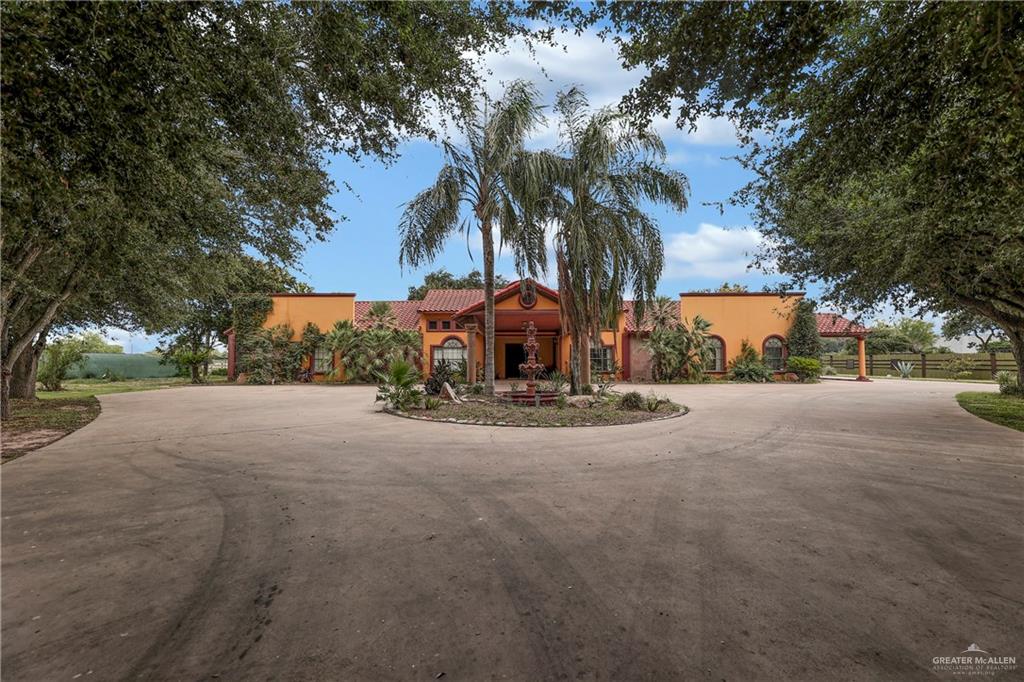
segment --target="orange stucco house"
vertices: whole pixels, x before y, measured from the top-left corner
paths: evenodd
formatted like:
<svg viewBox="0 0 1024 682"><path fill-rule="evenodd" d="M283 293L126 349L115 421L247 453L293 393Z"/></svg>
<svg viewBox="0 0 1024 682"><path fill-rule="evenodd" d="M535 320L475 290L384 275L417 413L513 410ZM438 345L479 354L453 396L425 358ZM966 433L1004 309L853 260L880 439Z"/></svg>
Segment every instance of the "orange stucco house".
<svg viewBox="0 0 1024 682"><path fill-rule="evenodd" d="M729 360L737 355L744 339L765 356L765 362L780 372L785 368L786 338L795 304L804 296L803 292L773 293L711 293L685 292L680 294L679 315L687 320L699 315L713 324L710 331L714 353L713 374L725 374ZM400 327L420 332L422 340L422 364L425 374L440 360L471 360L467 365L472 376L483 363L483 289L433 289L420 301L388 301ZM533 321L541 348L538 360L549 368L568 373L572 338L561 330L558 292L537 283L522 288L519 281L495 292L495 370L497 379L519 379L518 365L524 361L524 324ZM374 301L359 301L354 293L296 294L271 294L273 307L263 325L267 328L284 323L299 331L310 321L326 332L339 320L348 320L358 327L366 326L365 317ZM625 301L614 327L601 331L601 346L590 348L593 371L618 370L620 379L640 381L651 378L650 359L644 341L650 329L634 320L633 301ZM859 337L863 358L863 338L868 330L835 314L818 314L818 328L822 336ZM308 361L318 377L325 377L336 368L338 359L324 348ZM229 333L229 375L234 376L234 343Z"/></svg>

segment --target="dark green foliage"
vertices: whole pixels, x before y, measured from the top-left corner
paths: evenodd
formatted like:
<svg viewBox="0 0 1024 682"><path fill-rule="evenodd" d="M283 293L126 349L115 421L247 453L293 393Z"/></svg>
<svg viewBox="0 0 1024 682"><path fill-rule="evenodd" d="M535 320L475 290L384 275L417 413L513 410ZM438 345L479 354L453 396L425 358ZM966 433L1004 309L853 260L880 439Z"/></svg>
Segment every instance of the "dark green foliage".
<svg viewBox="0 0 1024 682"><path fill-rule="evenodd" d="M379 311L378 322L372 328L364 330L357 329L347 320L337 322L332 330L325 335L324 344L341 355L341 363L338 369L339 373L343 371L347 381L353 382L370 383L378 381L380 374L386 372L393 360L400 360L416 366L421 360L422 338L418 331L398 329L385 323L390 314L390 309Z"/></svg>
<svg viewBox="0 0 1024 682"><path fill-rule="evenodd" d="M1024 137L1024 4L1007 2L959 3L750 3L607 3L585 12L569 4L543 5L531 11L559 13L580 24L603 21L624 35L620 50L624 64L651 69L626 105L641 120L677 109L679 127L695 125L701 116L729 115L746 132L760 131L745 162L756 178L734 198L753 208L756 227L766 236L760 261L800 281L823 282L826 298L845 308L865 310L889 303L940 310L964 309L996 322L1009 338L1024 383Z"/></svg>
<svg viewBox="0 0 1024 682"><path fill-rule="evenodd" d="M293 331L290 326L282 324L268 329L261 329L251 335L245 356L239 355L239 364L247 374L247 382L257 384L274 384L294 381L302 363L304 356L301 343L292 341Z"/></svg>
<svg viewBox="0 0 1024 682"><path fill-rule="evenodd" d="M670 381L677 380L700 381L713 360L708 333L712 325L698 315L691 321L674 321L665 325L656 325L645 343L651 355L653 373L655 381Z"/></svg>
<svg viewBox="0 0 1024 682"><path fill-rule="evenodd" d="M83 3L1 2L3 99L2 191L4 287L0 293L0 334L4 368L3 415L7 418L9 371L46 328L67 320L164 330L164 313L220 289L225 276L209 259L243 252L287 267L297 263L308 240L325 238L337 221L327 201L335 186L325 169L331 153L392 158L403 138L434 135L432 111L461 110L481 86L472 56L500 47L509 36L530 33L509 3L386 3L106 2Z"/></svg>
<svg viewBox="0 0 1024 682"><path fill-rule="evenodd" d="M740 353L729 362L727 377L731 380L741 382L764 383L772 380L773 374L772 370L763 363L759 353L750 345L748 340L744 339L741 344Z"/></svg>
<svg viewBox="0 0 1024 682"><path fill-rule="evenodd" d="M803 299L796 304L793 313L793 319L787 337L787 343L789 355L807 358L818 358L822 352L822 341L818 332L814 300Z"/></svg>
<svg viewBox="0 0 1024 682"><path fill-rule="evenodd" d="M431 373L424 383L424 390L429 395L439 395L445 383L447 383L454 388L459 384L457 373L458 369L454 363L442 360L435 364Z"/></svg>
<svg viewBox="0 0 1024 682"><path fill-rule="evenodd" d="M419 373L412 364L400 359L392 361L386 371L380 373L378 380L382 382L378 389L376 400L385 402L386 406L399 411L405 411L419 404L422 394L418 386L420 379Z"/></svg>
<svg viewBox="0 0 1024 682"><path fill-rule="evenodd" d="M619 402L620 409L631 410L642 410L645 406L645 402L643 397L638 391L631 391L622 395Z"/></svg>
<svg viewBox="0 0 1024 682"><path fill-rule="evenodd" d="M999 387L999 392L1004 395L1022 397L1024 397L1024 385L1018 383L1017 377L1013 373L1006 371L999 371L996 376Z"/></svg>
<svg viewBox="0 0 1024 682"><path fill-rule="evenodd" d="M484 289L483 277L479 270L474 269L462 277L455 276L443 268L426 274L422 285L409 287L407 300L423 300L430 289ZM504 276L496 274L494 280L495 289L505 288L510 283Z"/></svg>
<svg viewBox="0 0 1024 682"><path fill-rule="evenodd" d="M820 360L815 357L803 357L790 355L786 360L786 367L787 371L794 373L804 382L813 382L818 380L822 372L822 368Z"/></svg>

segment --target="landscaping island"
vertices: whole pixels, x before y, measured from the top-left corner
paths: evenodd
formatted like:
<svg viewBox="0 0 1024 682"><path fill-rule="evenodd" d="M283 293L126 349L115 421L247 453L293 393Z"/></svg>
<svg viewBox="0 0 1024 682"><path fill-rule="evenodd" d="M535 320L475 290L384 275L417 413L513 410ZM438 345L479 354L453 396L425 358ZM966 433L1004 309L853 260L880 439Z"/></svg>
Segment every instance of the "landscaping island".
<svg viewBox="0 0 1024 682"><path fill-rule="evenodd" d="M472 398L459 402L445 402L428 407L409 407L401 411L389 405L384 410L390 414L413 419L472 425L534 427L571 427L633 424L666 419L685 415L689 409L669 400L651 395L646 397L635 392L622 395L610 394L603 396L577 396L555 405L538 407L512 403L501 398Z"/></svg>

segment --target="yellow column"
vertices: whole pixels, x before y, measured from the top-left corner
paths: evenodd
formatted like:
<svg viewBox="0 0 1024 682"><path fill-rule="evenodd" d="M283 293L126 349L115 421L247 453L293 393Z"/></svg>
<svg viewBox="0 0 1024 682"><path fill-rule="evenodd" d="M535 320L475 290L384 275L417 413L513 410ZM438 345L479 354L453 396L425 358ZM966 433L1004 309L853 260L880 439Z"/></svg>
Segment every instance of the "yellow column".
<svg viewBox="0 0 1024 682"><path fill-rule="evenodd" d="M476 383L476 364L475 357L477 326L476 324L466 324L465 327L467 338L467 381L470 385Z"/></svg>
<svg viewBox="0 0 1024 682"><path fill-rule="evenodd" d="M859 375L857 378L858 381L868 381L866 363L866 340L863 336L857 338L858 353Z"/></svg>

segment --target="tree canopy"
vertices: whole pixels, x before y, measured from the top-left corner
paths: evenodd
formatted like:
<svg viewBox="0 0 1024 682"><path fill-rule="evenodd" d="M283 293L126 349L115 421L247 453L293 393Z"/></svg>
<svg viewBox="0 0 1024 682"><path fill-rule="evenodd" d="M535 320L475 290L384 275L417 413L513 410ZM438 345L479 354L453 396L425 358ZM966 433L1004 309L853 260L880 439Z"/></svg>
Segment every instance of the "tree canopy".
<svg viewBox="0 0 1024 682"><path fill-rule="evenodd" d="M472 270L464 276L459 277L452 274L445 269L441 268L426 274L422 285L409 287L407 300L423 300L430 289L484 289L483 274L478 270ZM507 278L499 274L495 274L494 281L494 287L498 290L511 284Z"/></svg>
<svg viewBox="0 0 1024 682"><path fill-rule="evenodd" d="M209 256L245 253L285 266L296 263L308 240L323 238L336 222L326 201L334 187L324 170L328 153L391 158L403 137L432 134L430 111L463 107L479 87L479 76L468 56L501 44L510 35L523 32L511 4L501 3L62 3L7 2L0 6L4 46L0 63L3 110L2 141L3 282L0 311L4 385L15 362L69 307L87 306L89 322L138 326L169 300L187 300L202 295L196 284L215 281L221 273L200 269Z"/></svg>
<svg viewBox="0 0 1024 682"><path fill-rule="evenodd" d="M825 299L862 312L891 301L900 307L938 309L965 308L999 323L1011 340L1024 378L1024 70L1024 7L1010 3L679 3L612 3L587 10L556 4L533 11L560 14L582 27L602 20L618 42L623 64L651 70L626 100L627 109L642 122L655 115L675 113L679 127L696 126L702 116L726 115L738 125L749 147L743 161L756 177L733 200L752 207L756 226L767 238L759 262L774 265L796 285L809 280L823 283Z"/></svg>

